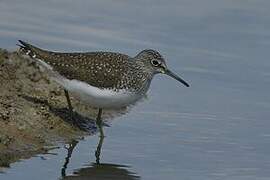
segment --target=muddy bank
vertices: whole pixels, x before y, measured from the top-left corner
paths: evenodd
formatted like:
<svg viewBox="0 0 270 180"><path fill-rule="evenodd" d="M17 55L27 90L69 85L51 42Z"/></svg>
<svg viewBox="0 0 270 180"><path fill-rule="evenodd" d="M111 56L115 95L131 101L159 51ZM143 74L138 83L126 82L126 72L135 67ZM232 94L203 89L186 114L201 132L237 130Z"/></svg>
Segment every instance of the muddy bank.
<svg viewBox="0 0 270 180"><path fill-rule="evenodd" d="M76 112L76 117L80 122L80 126L73 126L68 114L67 105L63 89L55 83L49 80L48 75L39 68L34 61L21 55L19 52L10 52L0 49L0 167L8 167L10 163L22 158L27 158L37 153L46 153L49 147L70 141L71 139L83 137L84 135L95 134L97 130L94 120L97 114L97 110L82 104L73 97L71 99ZM111 114L107 112L107 117Z"/></svg>

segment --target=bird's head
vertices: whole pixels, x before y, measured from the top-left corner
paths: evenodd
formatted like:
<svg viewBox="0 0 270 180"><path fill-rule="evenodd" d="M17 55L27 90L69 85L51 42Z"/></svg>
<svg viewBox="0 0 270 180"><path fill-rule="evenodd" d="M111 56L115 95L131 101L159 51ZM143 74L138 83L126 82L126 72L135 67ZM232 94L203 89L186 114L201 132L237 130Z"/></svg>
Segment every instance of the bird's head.
<svg viewBox="0 0 270 180"><path fill-rule="evenodd" d="M146 68L154 74L160 73L168 75L180 82L184 84L185 86L190 87L188 86L190 85L177 75L172 72L167 66L165 60L160 54L160 53L154 50L150 49L147 49L142 51L135 57L138 59L142 62Z"/></svg>

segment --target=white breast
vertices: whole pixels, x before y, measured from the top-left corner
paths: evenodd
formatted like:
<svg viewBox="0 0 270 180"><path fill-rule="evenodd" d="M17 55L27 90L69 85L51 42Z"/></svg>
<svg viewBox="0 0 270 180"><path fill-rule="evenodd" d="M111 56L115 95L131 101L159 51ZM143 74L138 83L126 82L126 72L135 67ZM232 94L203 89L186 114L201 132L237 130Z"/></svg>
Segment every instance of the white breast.
<svg viewBox="0 0 270 180"><path fill-rule="evenodd" d="M112 91L114 90L105 89L101 89L90 85L84 82L76 80L69 80L64 78L58 79L60 78L52 78L61 85L67 90L86 103L94 107L101 108L119 108L127 106L131 104L133 104L138 100L143 97L143 95L132 92L126 90Z"/></svg>
<svg viewBox="0 0 270 180"><path fill-rule="evenodd" d="M51 77L51 79L55 81L82 101L94 107L100 108L115 109L128 106L129 105L133 104L137 101L142 98L148 89L150 84L148 84L144 87L140 93L130 92L132 91L124 90L115 91L108 89L101 89L97 87L93 86L90 85L84 82L77 80L70 80L60 75L56 72L53 69L50 65L41 60L36 58L36 59L38 63L41 67L45 68Z"/></svg>

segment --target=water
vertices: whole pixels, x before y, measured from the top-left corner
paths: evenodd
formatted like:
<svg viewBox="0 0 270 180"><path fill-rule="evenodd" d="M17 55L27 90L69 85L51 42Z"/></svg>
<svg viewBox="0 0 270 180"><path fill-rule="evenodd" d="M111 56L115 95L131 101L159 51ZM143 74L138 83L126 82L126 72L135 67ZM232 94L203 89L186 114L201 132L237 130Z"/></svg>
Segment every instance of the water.
<svg viewBox="0 0 270 180"><path fill-rule="evenodd" d="M152 83L148 99L131 110L129 114L115 119L111 127L105 129L106 137L103 143L100 157L101 167L96 165L95 151L99 140L98 136L90 136L77 144L65 171L67 179L100 178L121 179L187 179L191 180L198 179L261 180L270 178L270 142L269 119L270 99L269 94L269 64L270 33L269 12L270 2L266 0L175 0L168 1L154 0L125 1L121 0L64 1L60 0L40 1L32 0L1 0L0 5L0 47L15 49L15 44L18 39L26 40L47 49L63 51L88 51L97 50L116 51L133 55L145 48L158 49L166 58L170 67L192 85L188 89L166 76L157 76ZM1 179L60 179L67 154L67 149L62 148L51 151L57 155L42 155L15 163L0 176Z"/></svg>

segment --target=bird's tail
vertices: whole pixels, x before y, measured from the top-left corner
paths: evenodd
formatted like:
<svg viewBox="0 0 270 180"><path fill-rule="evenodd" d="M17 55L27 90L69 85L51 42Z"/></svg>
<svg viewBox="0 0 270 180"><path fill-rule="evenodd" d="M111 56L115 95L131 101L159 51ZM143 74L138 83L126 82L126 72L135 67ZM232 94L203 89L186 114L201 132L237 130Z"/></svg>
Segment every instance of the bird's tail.
<svg viewBox="0 0 270 180"><path fill-rule="evenodd" d="M24 54L31 56L29 57L35 58L39 55L42 50L32 45L21 40L18 40L20 44L16 44L19 46L21 52L26 53Z"/></svg>

